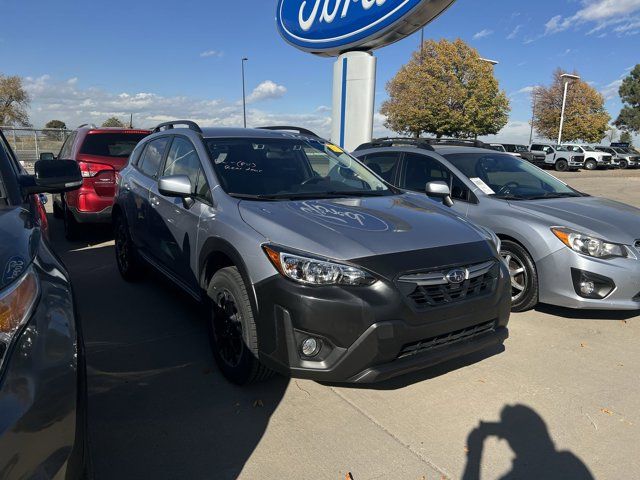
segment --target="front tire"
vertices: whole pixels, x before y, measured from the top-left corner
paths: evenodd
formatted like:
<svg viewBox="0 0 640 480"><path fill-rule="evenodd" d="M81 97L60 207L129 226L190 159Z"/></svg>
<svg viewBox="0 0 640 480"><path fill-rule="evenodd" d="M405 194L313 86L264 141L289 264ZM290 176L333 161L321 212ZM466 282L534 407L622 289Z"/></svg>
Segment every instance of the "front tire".
<svg viewBox="0 0 640 480"><path fill-rule="evenodd" d="M144 270L144 264L132 240L125 220L122 215L117 215L114 219L114 226L115 248L116 262L120 273L124 280L128 282L133 282L137 281L142 277Z"/></svg>
<svg viewBox="0 0 640 480"><path fill-rule="evenodd" d="M566 160L560 159L555 163L555 167L556 171L561 172L566 172L569 168L568 162Z"/></svg>
<svg viewBox="0 0 640 480"><path fill-rule="evenodd" d="M585 167L586 169L591 171L596 169L597 167L597 163L595 160L591 159L590 159L585 162Z"/></svg>
<svg viewBox="0 0 640 480"><path fill-rule="evenodd" d="M500 254L508 266L511 279L512 299L512 312L522 312L532 309L538 302L539 294L538 277L536 268L532 258L524 248L519 244L512 241L503 240Z"/></svg>
<svg viewBox="0 0 640 480"><path fill-rule="evenodd" d="M253 311L247 290L241 275L236 267L227 267L216 272L211 281L208 290L208 295L212 303L210 327L213 354L222 373L230 382L239 385L245 385L265 380L272 376L273 372L260 362L258 356L258 340Z"/></svg>
<svg viewBox="0 0 640 480"><path fill-rule="evenodd" d="M620 169L627 169L628 167L628 162L625 160L621 160L619 165L620 167Z"/></svg>

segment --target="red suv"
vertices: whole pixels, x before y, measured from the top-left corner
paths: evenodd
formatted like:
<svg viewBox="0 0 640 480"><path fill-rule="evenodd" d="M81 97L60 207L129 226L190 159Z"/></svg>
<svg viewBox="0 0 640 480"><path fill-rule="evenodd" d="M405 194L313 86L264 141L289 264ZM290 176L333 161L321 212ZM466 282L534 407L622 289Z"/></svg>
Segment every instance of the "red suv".
<svg viewBox="0 0 640 480"><path fill-rule="evenodd" d="M77 237L81 224L94 223L109 223L111 219L111 212L114 200L117 173L127 164L129 156L139 141L151 133L147 130L99 127L84 125L73 132L65 142L57 158L77 161L84 179L82 187L78 190L53 197L54 216L64 219L66 237L71 240Z"/></svg>

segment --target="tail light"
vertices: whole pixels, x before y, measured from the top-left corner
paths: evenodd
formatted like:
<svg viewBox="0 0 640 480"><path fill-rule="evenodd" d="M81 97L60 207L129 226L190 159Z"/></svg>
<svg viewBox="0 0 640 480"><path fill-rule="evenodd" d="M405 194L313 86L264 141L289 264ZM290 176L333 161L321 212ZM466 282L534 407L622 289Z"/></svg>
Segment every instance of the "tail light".
<svg viewBox="0 0 640 480"><path fill-rule="evenodd" d="M110 172L115 174L115 169L111 165L95 163L90 163L79 161L78 164L83 178L92 178L96 176L102 172Z"/></svg>

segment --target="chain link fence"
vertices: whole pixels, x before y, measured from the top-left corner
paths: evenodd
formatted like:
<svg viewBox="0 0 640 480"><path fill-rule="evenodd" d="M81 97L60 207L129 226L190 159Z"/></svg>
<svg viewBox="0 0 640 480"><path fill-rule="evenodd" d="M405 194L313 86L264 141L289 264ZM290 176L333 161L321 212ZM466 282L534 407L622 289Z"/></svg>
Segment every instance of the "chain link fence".
<svg viewBox="0 0 640 480"><path fill-rule="evenodd" d="M41 153L49 153L58 154L64 142L72 132L71 130L61 129L37 129L24 127L0 126L1 129L19 160L23 162L28 171L31 171L34 163L39 159Z"/></svg>

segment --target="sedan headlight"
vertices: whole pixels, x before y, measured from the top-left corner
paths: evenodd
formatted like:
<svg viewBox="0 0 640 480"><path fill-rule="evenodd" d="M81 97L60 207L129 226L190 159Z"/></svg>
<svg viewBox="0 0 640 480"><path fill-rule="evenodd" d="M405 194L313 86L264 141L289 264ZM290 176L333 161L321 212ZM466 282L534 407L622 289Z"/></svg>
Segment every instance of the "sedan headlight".
<svg viewBox="0 0 640 480"><path fill-rule="evenodd" d="M565 227L553 227L552 230L556 237L562 241L566 246L579 253L596 258L602 259L616 257L627 257L626 249L622 245L609 242L591 235L581 233Z"/></svg>
<svg viewBox="0 0 640 480"><path fill-rule="evenodd" d="M264 245L263 249L274 266L282 275L289 279L302 284L320 286L338 285L355 286L362 286L371 285L377 281L371 274L358 268L348 265L299 255L280 250L275 247Z"/></svg>
<svg viewBox="0 0 640 480"><path fill-rule="evenodd" d="M39 287L37 277L31 266L22 277L7 289L0 292L0 366L2 365L5 354L15 335L28 320L37 300L39 292Z"/></svg>

